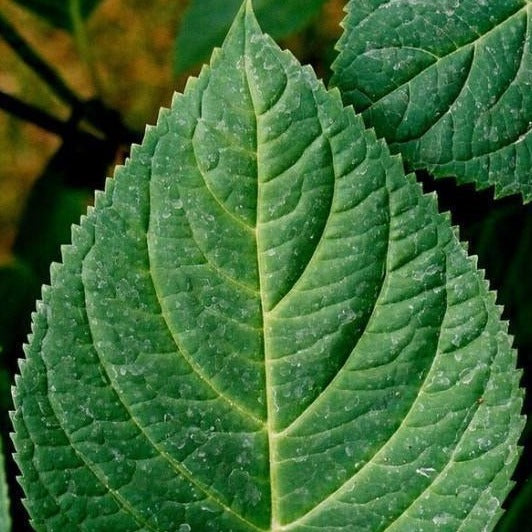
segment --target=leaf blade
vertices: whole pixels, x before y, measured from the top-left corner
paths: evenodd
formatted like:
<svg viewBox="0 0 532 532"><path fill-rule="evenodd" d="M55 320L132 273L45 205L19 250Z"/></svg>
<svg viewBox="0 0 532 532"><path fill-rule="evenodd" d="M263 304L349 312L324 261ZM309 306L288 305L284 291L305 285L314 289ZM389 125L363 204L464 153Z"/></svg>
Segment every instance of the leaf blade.
<svg viewBox="0 0 532 532"><path fill-rule="evenodd" d="M520 192L527 203L532 196L527 160L531 145L530 126L530 104L526 87L530 69L530 5L527 1L499 2L443 2L436 11L426 2L411 5L407 2L386 3L371 0L363 3L350 2L345 23L346 30L339 43L340 54L333 67L335 71L332 82L343 91L344 101L363 113L367 125L376 128L378 135L386 138L393 152L401 152L410 168L427 169L437 177L454 175L460 183L473 182L479 189L494 185L496 198Z"/></svg>
<svg viewBox="0 0 532 532"><path fill-rule="evenodd" d="M89 527L160 530L190 529L279 530L366 526L379 528L422 518L428 523L442 518L437 500L428 504L424 496L434 477L449 492L460 478L466 493L450 507L455 521L475 517L491 479L447 472L456 454L492 475L491 494L500 500L507 490L522 422L518 416L521 400L514 356L491 294L458 241L447 218L438 214L434 196L424 196L412 177L350 110L343 109L338 92L328 93L311 72L262 34L248 4L239 14L222 50L148 131L142 146L133 148L131 159L96 198L95 207L73 232L73 246L63 249L63 264L52 269L52 289L45 289L15 394L15 442L33 519L44 526L66 520ZM66 466L48 472L45 445L56 441ZM496 434L484 434L482 416L495 421ZM478 511L478 518L493 519L500 507L487 504L492 513ZM38 500L47 476L54 479L47 495ZM497 419L497 401L506 405Z"/></svg>

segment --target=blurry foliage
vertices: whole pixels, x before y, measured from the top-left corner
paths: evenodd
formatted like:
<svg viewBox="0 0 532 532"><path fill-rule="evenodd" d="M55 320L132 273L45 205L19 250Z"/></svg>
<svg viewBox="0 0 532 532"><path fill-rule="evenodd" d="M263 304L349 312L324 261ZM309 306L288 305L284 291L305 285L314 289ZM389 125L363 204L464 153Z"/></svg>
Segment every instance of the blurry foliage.
<svg viewBox="0 0 532 532"><path fill-rule="evenodd" d="M119 112L129 127L141 131L146 123L154 123L160 107L169 105L173 89L182 90L189 75L197 73L199 64L175 78L173 72L174 42L181 17L188 4L187 0L142 2L138 0L106 0L101 2L88 21L86 29L92 46L92 60L97 70L101 84L99 95L109 107ZM60 145L60 139L0 111L0 264L8 259L16 230L16 224L31 187L48 160ZM70 87L84 99L97 95L89 70L77 51L75 39L66 32L59 30L31 12L20 8L26 1L0 0L0 10L51 65L55 65ZM284 43L304 62L317 63L318 74L325 78L334 53L333 47L341 31L338 23L343 17L343 0L329 0L323 8L324 14L301 34L287 39ZM68 109L40 79L33 71L21 62L9 47L0 38L0 89L36 105L63 119L68 119ZM119 162L122 156L119 152L114 162Z"/></svg>
<svg viewBox="0 0 532 532"><path fill-rule="evenodd" d="M176 73L180 73L209 57L213 44L220 47L242 2L238 0L190 0L185 11L177 34L174 66ZM268 33L275 39L280 39L293 33L303 27L319 13L325 0L286 0L282 3L275 0L254 0L254 11L263 30Z"/></svg>
<svg viewBox="0 0 532 532"><path fill-rule="evenodd" d="M81 18L87 18L99 4L101 0L15 0L17 3L44 18L52 25L71 31L73 30L73 12L77 12Z"/></svg>
<svg viewBox="0 0 532 532"><path fill-rule="evenodd" d="M199 64L175 77L172 69L179 50L174 43L188 0L143 2L139 0L70 1L38 0L0 0L0 12L61 77L79 100L77 106L68 105L0 38L0 91L47 112L63 124L63 134L51 133L0 110L0 337L0 421L4 446L9 450L7 410L10 404L9 387L29 324L30 314L42 283L47 282L49 262L59 258L59 244L68 242L71 223L78 220L90 202L93 188L101 188L113 164L122 162L131 140L139 139L145 123L154 123L160 106L169 106L173 89L182 90L188 76L198 72ZM498 299L505 309L525 373L523 384L530 388L532 357L532 205L523 206L519 198L513 197L494 202L492 190L477 192L468 186L457 187L452 180L436 181L421 173L425 189L438 191L442 210L450 210L464 240L470 241L470 253L479 255L479 266L486 269L493 288L499 291ZM345 4L344 0L329 0L322 6L322 13L303 31L282 41L304 63L311 63L319 75L327 80ZM514 495L515 504L500 524L500 530L516 530L530 503L531 489L524 481L532 473L530 462L525 456L517 473L518 487ZM93 14L76 30L65 17L65 8L73 2L79 3L82 15ZM20 491L14 480L16 469L8 455L8 474L13 491L13 512L20 511ZM49 9L42 18L36 15L45 3ZM522 442L529 447L531 424ZM530 400L528 396L525 411L530 412ZM100 124L94 117L105 117Z"/></svg>

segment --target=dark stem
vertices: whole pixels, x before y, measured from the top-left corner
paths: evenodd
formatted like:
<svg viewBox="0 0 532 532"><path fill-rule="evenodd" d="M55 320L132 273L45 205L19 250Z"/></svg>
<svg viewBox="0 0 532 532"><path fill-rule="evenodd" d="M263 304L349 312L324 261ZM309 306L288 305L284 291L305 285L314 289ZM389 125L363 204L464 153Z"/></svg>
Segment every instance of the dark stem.
<svg viewBox="0 0 532 532"><path fill-rule="evenodd" d="M31 123L47 131L51 132L60 136L64 136L68 128L66 123L54 117L48 113L32 105L26 103L0 90L0 108L13 115L21 119Z"/></svg>
<svg viewBox="0 0 532 532"><path fill-rule="evenodd" d="M78 120L87 120L91 125L100 130L108 137L125 144L141 141L142 134L132 130L123 124L120 114L114 110L109 108L99 99L83 101L70 89L55 69L48 64L18 32L0 11L0 35L20 58L65 102L72 107L72 116L78 117ZM1 107L21 118L28 120L48 130L63 136L65 124L37 109L3 93L3 102Z"/></svg>
<svg viewBox="0 0 532 532"><path fill-rule="evenodd" d="M83 107L76 108L68 121L63 121L38 108L0 90L0 109L18 118L26 121L49 132L64 138L71 134L75 130L77 135L82 137L85 136L89 139L96 139L96 136L88 132L81 131L76 127L83 117ZM118 135L113 142L126 143L137 143L141 142L142 136L140 132L133 131L123 126ZM118 126L122 125L119 121Z"/></svg>
<svg viewBox="0 0 532 532"><path fill-rule="evenodd" d="M66 139L75 134L79 139L85 139L89 142L100 140L96 136L87 131L83 131L78 129L79 116L74 112L68 121L61 121L48 113L30 104L28 104L0 90L0 109L1 109L18 118L24 120L45 130Z"/></svg>
<svg viewBox="0 0 532 532"><path fill-rule="evenodd" d="M18 32L12 24L11 24L0 11L0 35L12 49L21 59L24 62L37 73L46 84L64 101L74 107L81 105L80 99L76 95L67 85L61 77L33 48Z"/></svg>

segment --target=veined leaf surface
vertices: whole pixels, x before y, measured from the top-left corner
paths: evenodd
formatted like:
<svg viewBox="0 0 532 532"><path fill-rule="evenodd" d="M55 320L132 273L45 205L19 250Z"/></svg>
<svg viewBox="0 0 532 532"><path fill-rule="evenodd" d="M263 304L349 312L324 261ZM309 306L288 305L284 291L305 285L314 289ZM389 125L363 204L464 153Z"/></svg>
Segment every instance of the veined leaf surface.
<svg viewBox="0 0 532 532"><path fill-rule="evenodd" d="M52 25L71 31L73 30L73 18L80 16L83 19L88 18L102 0L14 0L20 5L48 21Z"/></svg>
<svg viewBox="0 0 532 532"><path fill-rule="evenodd" d="M11 522L9 514L9 503L7 487L5 476L4 462L4 458L2 448L2 444L0 440L0 530L4 532L8 532L11 528Z"/></svg>
<svg viewBox="0 0 532 532"><path fill-rule="evenodd" d="M52 267L52 279L35 314L33 332L15 389L15 442L30 514L37 529L66 530L265 530L415 530L421 527L479 530L496 522L518 454L516 442L521 429L519 374L494 298L431 196L424 196L412 177L405 177L400 163L350 109L344 109L337 91L327 92L310 68L305 68L261 32L248 2L240 11L224 45L212 61L160 117L126 165L96 198L95 206L73 231L73 244L63 249L63 264Z"/></svg>
<svg viewBox="0 0 532 532"><path fill-rule="evenodd" d="M176 48L175 71L179 73L184 71L208 57L214 47L221 44L242 2L241 0L190 0L189 4L181 22L176 41ZM284 37L299 30L313 17L317 15L326 0L284 0L280 2L276 0L255 0L254 6L257 17L265 31L276 38Z"/></svg>
<svg viewBox="0 0 532 532"><path fill-rule="evenodd" d="M340 54L333 67L335 73L332 83L340 88L345 104L353 104L356 110L362 112L367 125L375 127L378 135L386 138L392 152L400 152L410 168L426 168L437 176L455 176L459 182L474 182L480 189L494 184L496 197L520 192L526 202L532 199L531 157L532 139L530 128L532 121L532 58L531 47L532 25L532 4L527 0L414 0L358 0L349 2L344 34L339 43Z"/></svg>

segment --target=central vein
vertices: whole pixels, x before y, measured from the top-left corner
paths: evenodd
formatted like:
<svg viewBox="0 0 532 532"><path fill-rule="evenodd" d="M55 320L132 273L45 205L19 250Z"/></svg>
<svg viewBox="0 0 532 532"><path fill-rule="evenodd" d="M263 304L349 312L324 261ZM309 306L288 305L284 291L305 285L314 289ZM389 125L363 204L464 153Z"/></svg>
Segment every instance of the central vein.
<svg viewBox="0 0 532 532"><path fill-rule="evenodd" d="M271 510L270 526L272 531L278 530L280 526L278 518L277 481L276 465L277 461L274 428L275 405L273 395L272 367L268 336L270 329L264 286L265 267L261 259L264 246L261 240L261 224L263 204L261 185L262 178L264 174L261 170L261 145L259 117L257 112L256 99L254 92L253 80L248 69L248 63L247 50L244 50L244 75L255 119L255 143L257 190L257 199L255 233L260 302L260 310L262 319L263 337L262 345L264 361L265 393L267 413L266 428L268 437ZM245 39L247 45L247 35Z"/></svg>
<svg viewBox="0 0 532 532"><path fill-rule="evenodd" d="M278 521L277 478L276 463L278 462L275 436L274 421L275 405L273 395L273 389L272 368L268 337L271 328L268 321L268 314L265 310L264 301L264 293L262 286L261 280L264 273L264 267L261 262L260 228L260 224L257 224L256 235L260 293L261 301L260 300L263 328L263 345L265 380L265 389L267 412L266 428L268 436L269 462L271 509L271 531L277 530L280 524ZM257 205L257 216L260 217L260 200ZM257 163L258 175L260 177L260 165ZM260 186L258 186L258 194L260 197Z"/></svg>

